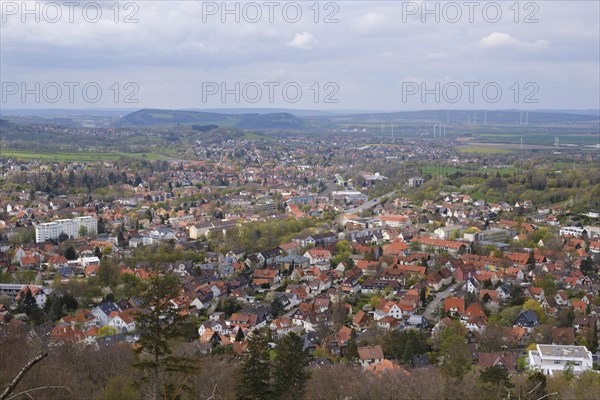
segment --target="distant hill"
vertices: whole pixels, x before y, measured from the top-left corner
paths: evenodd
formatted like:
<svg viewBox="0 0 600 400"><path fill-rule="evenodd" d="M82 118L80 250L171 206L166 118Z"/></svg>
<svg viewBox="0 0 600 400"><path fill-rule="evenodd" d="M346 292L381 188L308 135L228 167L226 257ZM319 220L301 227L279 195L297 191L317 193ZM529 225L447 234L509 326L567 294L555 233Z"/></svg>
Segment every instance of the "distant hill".
<svg viewBox="0 0 600 400"><path fill-rule="evenodd" d="M114 122L112 126L116 127L139 126L160 126L181 124L184 125L199 125L204 126L211 125L215 125L219 127L235 127L245 129L298 129L302 128L303 124L302 120L289 113L251 114L227 114L208 112L177 110L149 109L142 109L126 115Z"/></svg>

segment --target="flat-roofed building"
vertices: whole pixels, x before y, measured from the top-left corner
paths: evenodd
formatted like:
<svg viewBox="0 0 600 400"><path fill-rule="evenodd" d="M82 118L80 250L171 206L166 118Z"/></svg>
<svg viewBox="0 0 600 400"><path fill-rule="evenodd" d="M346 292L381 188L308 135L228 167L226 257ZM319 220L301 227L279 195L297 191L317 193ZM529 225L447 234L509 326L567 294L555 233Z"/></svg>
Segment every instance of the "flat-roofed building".
<svg viewBox="0 0 600 400"><path fill-rule="evenodd" d="M528 355L529 365L531 369L535 369L540 371L546 375L552 375L563 372L572 365L572 371L576 376L593 368L593 364L592 353L584 346L556 345L551 345L537 344L535 350L530 350Z"/></svg>
<svg viewBox="0 0 600 400"><path fill-rule="evenodd" d="M93 235L97 234L98 219L90 216L83 216L70 219L62 219L47 223L40 223L35 227L36 233L36 242L39 243L44 242L50 239L57 239L63 233L67 235L71 238L78 238L82 227L84 227L88 235Z"/></svg>

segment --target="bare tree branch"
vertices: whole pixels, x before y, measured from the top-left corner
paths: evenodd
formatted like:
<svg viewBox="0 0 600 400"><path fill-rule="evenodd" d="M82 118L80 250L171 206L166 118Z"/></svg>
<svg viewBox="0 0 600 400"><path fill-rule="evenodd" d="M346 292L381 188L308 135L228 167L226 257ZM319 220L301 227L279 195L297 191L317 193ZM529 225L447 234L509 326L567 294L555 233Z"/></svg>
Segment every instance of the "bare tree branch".
<svg viewBox="0 0 600 400"><path fill-rule="evenodd" d="M215 394L217 387L218 383L215 383L215 385L212 392L211 396L206 398L206 400L213 400L215 398Z"/></svg>
<svg viewBox="0 0 600 400"><path fill-rule="evenodd" d="M10 400L16 398L16 397L24 394L28 396L29 398L33 399L33 398L30 393L31 392L40 390L51 389L61 389L66 390L70 393L72 394L72 392L70 388L66 386L42 386L44 387L40 387L26 390L15 394L7 398L6 400Z"/></svg>
<svg viewBox="0 0 600 400"><path fill-rule="evenodd" d="M14 389L20 381L31 368L36 364L43 360L48 355L48 351L41 353L26 363L22 369L19 372L16 377L12 380L8 386L0 396L0 400L7 400L9 395Z"/></svg>
<svg viewBox="0 0 600 400"><path fill-rule="evenodd" d="M547 394L537 399L538 400L543 400L543 399L551 396L559 394L557 393L559 392L555 392L553 393Z"/></svg>

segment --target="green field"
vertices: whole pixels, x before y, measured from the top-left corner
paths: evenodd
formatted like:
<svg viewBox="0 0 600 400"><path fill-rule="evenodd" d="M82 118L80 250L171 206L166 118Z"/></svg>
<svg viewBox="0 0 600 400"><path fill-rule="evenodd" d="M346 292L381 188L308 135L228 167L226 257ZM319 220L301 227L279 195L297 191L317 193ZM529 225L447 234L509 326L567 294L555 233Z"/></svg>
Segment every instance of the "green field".
<svg viewBox="0 0 600 400"><path fill-rule="evenodd" d="M0 150L0 158L14 158L20 160L38 160L62 162L73 162L77 161L84 162L107 161L119 160L121 158L145 159L150 161L157 160L167 160L168 157L152 153L134 153L112 152L65 152L47 153L30 151L12 150Z"/></svg>
<svg viewBox="0 0 600 400"><path fill-rule="evenodd" d="M483 146L479 147L457 147L457 151L464 153L472 153L493 154L503 154L510 153L516 151L511 149L496 147L488 147Z"/></svg>
<svg viewBox="0 0 600 400"><path fill-rule="evenodd" d="M455 174L460 171L462 173L467 174L472 171L467 168L464 168L452 166L440 166L438 167L434 165L424 165L420 171L425 174L428 173L432 175L438 173L451 175ZM510 167L508 168L480 167L474 170L476 173L480 173L495 174L498 172L503 175L504 174L512 174L515 172L515 168Z"/></svg>

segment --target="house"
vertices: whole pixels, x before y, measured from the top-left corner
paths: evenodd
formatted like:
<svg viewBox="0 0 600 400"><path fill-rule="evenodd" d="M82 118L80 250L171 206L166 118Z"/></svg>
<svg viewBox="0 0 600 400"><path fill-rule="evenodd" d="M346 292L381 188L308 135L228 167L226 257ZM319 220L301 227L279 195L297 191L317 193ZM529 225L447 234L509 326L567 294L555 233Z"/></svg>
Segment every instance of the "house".
<svg viewBox="0 0 600 400"><path fill-rule="evenodd" d="M93 308L91 312L96 318L96 322L98 326L104 326L108 324L112 312L117 312L117 313L122 311L115 303L108 301Z"/></svg>
<svg viewBox="0 0 600 400"><path fill-rule="evenodd" d="M377 345L373 346L369 346L359 347L358 349L360 365L364 368L366 368L372 365L382 362L384 358L383 352L381 346Z"/></svg>
<svg viewBox="0 0 600 400"><path fill-rule="evenodd" d="M480 300L485 303L489 302L493 304L497 304L499 299L498 292L494 290L482 289L479 293L479 300Z"/></svg>
<svg viewBox="0 0 600 400"><path fill-rule="evenodd" d="M420 315L413 314L406 321L407 325L412 326L418 328L426 328L430 325L426 318Z"/></svg>
<svg viewBox="0 0 600 400"><path fill-rule="evenodd" d="M517 367L517 358L515 353L509 352L503 351L505 352L494 352L490 353L486 352L479 352L478 359L478 365L484 368L488 368L494 366L500 366L507 370L508 373L517 373L516 365Z"/></svg>
<svg viewBox="0 0 600 400"><path fill-rule="evenodd" d="M436 292L440 290L442 290L441 289L443 285L443 276L438 272L433 272L427 275L427 282L431 289L432 290Z"/></svg>
<svg viewBox="0 0 600 400"><path fill-rule="evenodd" d="M385 360L378 363L368 366L366 369L376 375L393 373L398 374L403 374L404 376L408 376L412 375L405 369L396 363L390 360Z"/></svg>
<svg viewBox="0 0 600 400"><path fill-rule="evenodd" d="M258 260L261 265L267 264L268 265L273 264L276 257L281 255L281 250L278 248L274 248L270 249L264 250L256 254L256 256Z"/></svg>
<svg viewBox="0 0 600 400"><path fill-rule="evenodd" d="M514 280L523 281L525 276L523 272L520 268L514 267L510 267L505 269L505 274L509 277Z"/></svg>
<svg viewBox="0 0 600 400"><path fill-rule="evenodd" d="M285 256L279 256L275 258L275 263L280 271L292 271L298 267L304 269L309 267L310 263L310 259L306 257L294 254L290 254Z"/></svg>
<svg viewBox="0 0 600 400"><path fill-rule="evenodd" d="M549 345L537 344L535 350L530 350L528 353L529 367L534 370L538 370L547 375L552 376L556 374L561 375L569 367L574 375L579 375L586 371L592 370L593 364L592 353L584 346L554 345Z"/></svg>
<svg viewBox="0 0 600 400"><path fill-rule="evenodd" d="M38 306L43 309L46 303L47 297L52 291L42 286L34 285L10 284L3 284L3 289L9 288L14 288L14 290L17 294L15 298L17 302L27 294L27 292L31 292L31 294L35 299ZM1 289L2 294L5 294L6 291ZM10 295L12 293L6 293L6 294Z"/></svg>
<svg viewBox="0 0 600 400"><path fill-rule="evenodd" d="M127 332L131 333L131 332L135 331L136 323L135 325L135 320L131 314L124 312L112 311L107 325L117 328L118 332Z"/></svg>
<svg viewBox="0 0 600 400"><path fill-rule="evenodd" d="M309 259L310 265L314 265L320 262L325 262L329 263L331 256L331 252L325 249L311 248L306 251L302 256Z"/></svg>
<svg viewBox="0 0 600 400"><path fill-rule="evenodd" d="M526 328L530 332L539 325L539 320L537 315L534 311L530 310L522 310L518 316L515 320L513 325L522 326L520 327Z"/></svg>
<svg viewBox="0 0 600 400"><path fill-rule="evenodd" d="M528 297L532 298L539 302L541 302L545 297L543 288L537 287L530 287L524 290L524 294Z"/></svg>
<svg viewBox="0 0 600 400"><path fill-rule="evenodd" d="M257 286L268 285L270 286L275 284L276 285L280 283L281 277L278 269L256 269L254 272L252 284Z"/></svg>
<svg viewBox="0 0 600 400"><path fill-rule="evenodd" d="M385 317L391 317L397 320L402 319L402 311L398 304L392 301L382 299L375 308L374 315L375 322Z"/></svg>
<svg viewBox="0 0 600 400"><path fill-rule="evenodd" d="M552 344L561 345L575 345L575 329L572 327L561 328L553 327L551 330Z"/></svg>
<svg viewBox="0 0 600 400"><path fill-rule="evenodd" d="M481 285L479 281L474 277L469 277L465 285L465 288L467 292L473 294L478 295L481 289Z"/></svg>
<svg viewBox="0 0 600 400"><path fill-rule="evenodd" d="M300 326L294 325L292 319L287 317L281 317L277 318L271 322L270 327L271 330L276 337L281 337L289 333L294 332L300 334L302 330Z"/></svg>
<svg viewBox="0 0 600 400"><path fill-rule="evenodd" d="M504 284L501 284L496 290L499 299L503 301L509 299L511 296L511 291L510 287Z"/></svg>
<svg viewBox="0 0 600 400"><path fill-rule="evenodd" d="M444 312L452 316L461 315L465 312L465 302L464 298L460 297L449 297L444 300Z"/></svg>
<svg viewBox="0 0 600 400"><path fill-rule="evenodd" d="M593 317L580 315L576 315L573 324L574 329L578 332L580 329L584 328L588 328L592 329L594 328L598 329L598 317Z"/></svg>
<svg viewBox="0 0 600 400"><path fill-rule="evenodd" d="M357 327L358 328L362 328L367 327L369 323L369 319L367 314L363 310L359 310L354 317L352 321L353 326Z"/></svg>
<svg viewBox="0 0 600 400"><path fill-rule="evenodd" d="M560 290L562 291L558 291L554 297L554 299L557 305L562 306L568 306L570 305L570 301L568 296L565 291Z"/></svg>
<svg viewBox="0 0 600 400"><path fill-rule="evenodd" d="M487 318L480 304L476 302L469 305L461 317L461 322L471 331L481 331L487 322Z"/></svg>

